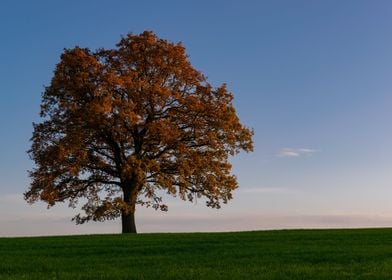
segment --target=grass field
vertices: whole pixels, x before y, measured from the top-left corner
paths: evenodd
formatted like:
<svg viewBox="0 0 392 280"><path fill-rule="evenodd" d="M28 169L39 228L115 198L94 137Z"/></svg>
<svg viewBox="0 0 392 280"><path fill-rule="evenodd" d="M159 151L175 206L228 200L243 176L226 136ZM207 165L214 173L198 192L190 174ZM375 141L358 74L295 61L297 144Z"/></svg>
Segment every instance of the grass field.
<svg viewBox="0 0 392 280"><path fill-rule="evenodd" d="M70 236L58 237L10 238L0 238L0 279L155 279L392 279L392 229L363 229L359 230L300 230L224 233L158 234Z"/></svg>

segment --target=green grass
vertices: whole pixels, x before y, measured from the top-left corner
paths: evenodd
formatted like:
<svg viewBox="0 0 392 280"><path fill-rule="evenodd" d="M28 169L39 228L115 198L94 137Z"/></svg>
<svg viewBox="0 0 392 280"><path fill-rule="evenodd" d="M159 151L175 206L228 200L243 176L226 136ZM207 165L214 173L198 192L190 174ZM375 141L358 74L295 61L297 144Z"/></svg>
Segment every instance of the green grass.
<svg viewBox="0 0 392 280"><path fill-rule="evenodd" d="M222 233L158 234L70 236L56 237L12 238L0 238L0 279L171 279L352 279L392 279L392 229L361 229L359 230L300 230Z"/></svg>

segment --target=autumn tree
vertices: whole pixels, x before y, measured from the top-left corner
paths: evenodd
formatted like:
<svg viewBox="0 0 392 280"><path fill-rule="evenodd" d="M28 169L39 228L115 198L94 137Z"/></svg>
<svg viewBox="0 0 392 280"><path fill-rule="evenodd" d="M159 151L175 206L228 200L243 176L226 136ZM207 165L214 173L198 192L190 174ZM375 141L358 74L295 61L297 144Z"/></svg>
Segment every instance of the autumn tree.
<svg viewBox="0 0 392 280"><path fill-rule="evenodd" d="M192 67L181 43L175 44L157 37L154 33L146 31L139 35L129 34L121 39L114 49L92 51L86 48L65 49L57 66L50 84L43 93L40 114L42 121L35 124L29 154L36 166L30 173L31 185L25 193L25 199L30 203L41 200L52 206L59 202L68 201L73 208L81 198L85 203L82 207L84 214L79 214L73 219L79 224L91 220L100 221L122 217L122 233L136 233L135 208L137 204L166 211L167 207L162 201L161 194L165 193L190 201L203 196L208 207L218 208L232 198L232 191L237 188L236 177L231 174L231 167L228 158L241 150L252 151L252 131L241 124L232 103L233 96L224 85L215 88L211 86L204 75Z"/></svg>

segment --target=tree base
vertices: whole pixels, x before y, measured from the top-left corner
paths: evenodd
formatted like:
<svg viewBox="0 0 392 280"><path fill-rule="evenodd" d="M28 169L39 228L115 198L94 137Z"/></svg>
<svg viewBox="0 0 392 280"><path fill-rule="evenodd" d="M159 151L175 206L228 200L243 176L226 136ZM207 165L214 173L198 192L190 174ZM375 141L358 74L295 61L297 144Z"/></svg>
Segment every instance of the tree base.
<svg viewBox="0 0 392 280"><path fill-rule="evenodd" d="M124 214L123 212L122 217L122 233L132 233L136 234L137 233L136 229L135 218L135 213Z"/></svg>

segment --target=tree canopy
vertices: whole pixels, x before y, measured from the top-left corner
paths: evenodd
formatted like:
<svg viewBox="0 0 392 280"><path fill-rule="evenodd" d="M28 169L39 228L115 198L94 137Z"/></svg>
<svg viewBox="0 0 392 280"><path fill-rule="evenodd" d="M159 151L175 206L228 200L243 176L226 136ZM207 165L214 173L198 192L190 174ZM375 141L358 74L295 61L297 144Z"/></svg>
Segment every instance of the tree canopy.
<svg viewBox="0 0 392 280"><path fill-rule="evenodd" d="M159 38L152 32L146 31L139 35L129 34L122 38L115 48L92 51L87 48L64 49L50 84L43 93L40 112L41 122L35 123L29 155L37 166L30 172L31 184L24 197L30 203L41 200L52 206L59 202L67 201L74 207L81 198L86 202L82 207L83 213L74 218L78 224L91 220L100 221L122 217L122 232L136 232L134 215L137 204L167 210L160 194L166 193L192 202L196 197L204 197L208 207L218 208L232 198L232 192L238 185L236 178L232 173L228 157L242 151L253 151L252 139L253 131L241 124L232 103L233 96L224 85L213 87L202 73L192 66L181 43L173 43Z"/></svg>

